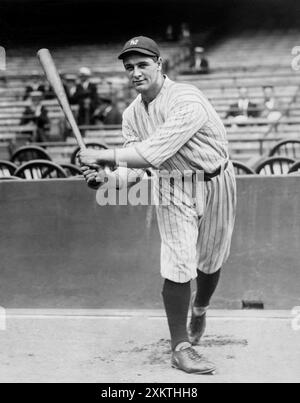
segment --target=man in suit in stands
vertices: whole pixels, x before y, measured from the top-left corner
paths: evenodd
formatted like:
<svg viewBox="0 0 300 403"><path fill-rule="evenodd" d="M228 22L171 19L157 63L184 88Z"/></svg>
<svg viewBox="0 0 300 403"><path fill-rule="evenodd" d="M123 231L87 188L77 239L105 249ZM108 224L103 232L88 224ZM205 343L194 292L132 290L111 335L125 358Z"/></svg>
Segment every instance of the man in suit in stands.
<svg viewBox="0 0 300 403"><path fill-rule="evenodd" d="M23 113L20 124L24 126L31 125L35 126L35 131L32 138L32 142L42 142L47 140L47 135L50 131L51 123L48 115L48 111L44 105L42 105L43 93L41 92L35 91L30 93L30 104L28 105Z"/></svg>
<svg viewBox="0 0 300 403"><path fill-rule="evenodd" d="M198 46L194 48L194 62L192 68L193 72L197 74L208 74L210 73L209 64L208 60L205 54L205 49L202 47Z"/></svg>
<svg viewBox="0 0 300 403"><path fill-rule="evenodd" d="M95 84L90 81L91 75L90 69L86 67L81 67L79 73L79 80L76 86L75 93L71 97L71 103L79 106L77 120L79 125L88 125L92 124L93 116L94 112L98 105L98 99L97 88Z"/></svg>
<svg viewBox="0 0 300 403"><path fill-rule="evenodd" d="M34 75L32 76L32 80L25 88L25 92L23 98L24 101L30 98L31 93L34 92L41 92L43 96L44 94L46 89L44 83L43 84L39 75Z"/></svg>
<svg viewBox="0 0 300 403"><path fill-rule="evenodd" d="M258 106L254 103L250 101L248 93L248 89L245 87L239 87L239 97L237 103L232 104L229 109L226 115L226 119L232 117L238 123L246 123L249 117L255 118L260 116L260 110Z"/></svg>
<svg viewBox="0 0 300 403"><path fill-rule="evenodd" d="M64 89L66 93L67 99L68 99L70 103L72 103L72 99L76 91L77 85L77 76L72 74L71 74L66 73L61 75L62 82Z"/></svg>
<svg viewBox="0 0 300 403"><path fill-rule="evenodd" d="M94 124L113 125L122 125L122 114L126 107L125 101L121 99L117 99L101 98L101 104L96 110L94 114Z"/></svg>

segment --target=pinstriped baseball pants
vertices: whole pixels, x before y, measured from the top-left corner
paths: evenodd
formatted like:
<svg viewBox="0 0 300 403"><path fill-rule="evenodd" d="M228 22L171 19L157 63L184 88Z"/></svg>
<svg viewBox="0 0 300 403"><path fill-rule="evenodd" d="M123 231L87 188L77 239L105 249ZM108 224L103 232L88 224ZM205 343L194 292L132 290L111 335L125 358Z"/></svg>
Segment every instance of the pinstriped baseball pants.
<svg viewBox="0 0 300 403"><path fill-rule="evenodd" d="M234 226L236 211L236 185L234 168L231 161L226 170L222 170L220 174L209 181L202 183L202 191L193 199L185 196L182 204L156 205L158 224L161 237L161 273L162 277L178 283L187 282L197 277L197 269L206 274L213 274L221 268L229 257L231 242Z"/></svg>

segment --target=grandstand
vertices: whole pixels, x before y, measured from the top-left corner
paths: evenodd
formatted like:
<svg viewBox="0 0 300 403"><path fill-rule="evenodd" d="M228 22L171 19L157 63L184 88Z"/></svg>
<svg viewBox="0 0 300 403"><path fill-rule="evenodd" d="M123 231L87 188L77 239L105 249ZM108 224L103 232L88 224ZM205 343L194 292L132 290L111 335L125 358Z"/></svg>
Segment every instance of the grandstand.
<svg viewBox="0 0 300 403"><path fill-rule="evenodd" d="M299 30L295 28L280 29L276 27L265 30L264 25L261 28L240 30L239 32L235 31L223 38L211 48L208 54L215 69L229 71L236 71L244 69L248 71L264 71L267 73L271 71L276 73L281 71L285 72L288 71L291 65L291 50L295 47L298 42L299 34Z"/></svg>
<svg viewBox="0 0 300 403"><path fill-rule="evenodd" d="M299 29L293 26L273 24L271 18L265 19L265 10L252 26L248 8L243 8L244 13L240 14L239 23L232 28L223 25L217 30L206 25L205 32L193 31L195 39L204 38L212 72L208 75L188 75L180 73L188 68L189 48L176 41L169 43L161 41L163 58L168 60L168 74L179 81L192 83L202 90L215 107L227 127L231 156L235 160L248 164L252 169L263 158L278 141L290 138L298 138L300 126L300 101L298 72L291 68L292 56L291 51L297 44ZM27 42L24 46L10 47L7 51L7 70L0 75L0 157L8 160L16 147L27 144L30 138L27 131L34 130L20 125L23 112L28 104L23 98L26 85L35 77L42 77L42 72L35 55L37 48L30 40L30 35L26 30ZM67 37L54 44L52 52L61 73L75 75L81 66L89 66L93 72L93 81L97 85L99 96L107 97L120 93L127 95L128 83L121 64L116 58L116 53L123 43L121 39L111 38L98 43L74 43ZM245 125L235 125L231 118L225 118L229 108L238 98L238 87L247 87L252 102L261 105L263 101L263 92L262 88L267 85L273 85L276 96L283 106L283 117L277 122L270 123L266 118L250 118ZM62 148L61 124L62 114L57 101L43 101L49 112L52 128L45 146L53 155L56 162L67 162L70 153L62 152L59 156L60 150L71 149L72 139ZM111 146L122 144L121 129L92 126L82 128L83 133L89 141L99 141ZM228 14L228 26L240 11L235 13L231 10ZM163 35L160 31L156 33L157 39ZM195 26L193 18L190 25Z"/></svg>
<svg viewBox="0 0 300 403"><path fill-rule="evenodd" d="M116 42L112 44L76 45L71 45L57 46L52 50L52 54L56 62L58 69L63 73L77 73L80 67L86 65L90 67L96 75L98 74L112 76L116 73L120 76L124 76L124 70L122 65L116 57L116 52L123 47L123 42ZM35 51L36 47L28 47L30 48L13 51L9 51L7 55L7 75L18 78L21 72L24 77L29 76L34 73L41 74L42 71L35 55ZM162 58L179 62L178 57L183 61L186 54L185 50L178 52L179 48L178 44L171 43L161 43Z"/></svg>

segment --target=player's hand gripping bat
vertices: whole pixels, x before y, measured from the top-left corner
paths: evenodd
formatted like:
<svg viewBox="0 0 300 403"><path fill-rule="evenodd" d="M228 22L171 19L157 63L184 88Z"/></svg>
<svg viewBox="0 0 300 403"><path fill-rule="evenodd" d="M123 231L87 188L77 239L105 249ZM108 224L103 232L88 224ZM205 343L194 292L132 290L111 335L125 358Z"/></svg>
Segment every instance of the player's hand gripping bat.
<svg viewBox="0 0 300 403"><path fill-rule="evenodd" d="M37 54L40 62L45 73L47 79L52 87L55 94L64 114L70 125L77 142L81 150L86 149L83 139L75 119L65 92L61 79L59 75L53 59L49 50L47 49L42 49L37 52ZM93 181L89 183L89 187L96 189L99 187L99 183Z"/></svg>

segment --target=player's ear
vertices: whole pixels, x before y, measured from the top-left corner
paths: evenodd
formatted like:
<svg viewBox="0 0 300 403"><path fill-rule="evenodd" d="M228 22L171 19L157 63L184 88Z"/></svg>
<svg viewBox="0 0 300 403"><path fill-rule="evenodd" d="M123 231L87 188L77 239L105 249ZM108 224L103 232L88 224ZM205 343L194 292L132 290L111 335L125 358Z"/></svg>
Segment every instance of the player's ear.
<svg viewBox="0 0 300 403"><path fill-rule="evenodd" d="M157 61L158 66L158 70L161 71L162 69L162 59L160 56Z"/></svg>

